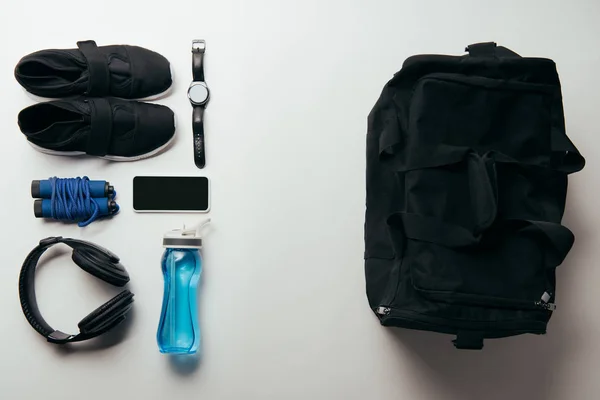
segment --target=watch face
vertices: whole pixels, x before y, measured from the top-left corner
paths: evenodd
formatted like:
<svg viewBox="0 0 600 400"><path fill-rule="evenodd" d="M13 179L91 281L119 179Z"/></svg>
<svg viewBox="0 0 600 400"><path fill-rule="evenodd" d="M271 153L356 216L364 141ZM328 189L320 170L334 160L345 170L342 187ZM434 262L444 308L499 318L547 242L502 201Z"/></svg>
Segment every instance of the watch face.
<svg viewBox="0 0 600 400"><path fill-rule="evenodd" d="M209 92L208 88L204 82L192 82L188 90L188 97L190 101L193 105L205 105L209 98Z"/></svg>

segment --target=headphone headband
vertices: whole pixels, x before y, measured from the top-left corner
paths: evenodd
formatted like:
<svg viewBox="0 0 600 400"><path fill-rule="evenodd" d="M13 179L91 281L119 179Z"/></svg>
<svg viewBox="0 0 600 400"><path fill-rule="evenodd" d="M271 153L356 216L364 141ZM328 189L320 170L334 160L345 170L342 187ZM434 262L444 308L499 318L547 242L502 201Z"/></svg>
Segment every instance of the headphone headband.
<svg viewBox="0 0 600 400"><path fill-rule="evenodd" d="M35 292L35 271L40 258L46 250L58 243L66 244L73 249L72 259L80 267L87 272L106 282L116 286L124 286L129 280L129 276L116 255L108 250L89 242L69 238L55 237L49 237L41 240L26 258L21 269L19 280L19 294L21 306L26 319L34 329L52 343L61 344L86 340L97 336L108 331L124 320L133 303L133 294L129 290L125 290L115 297L95 310L79 322L79 334L68 334L52 328L43 318L38 307Z"/></svg>

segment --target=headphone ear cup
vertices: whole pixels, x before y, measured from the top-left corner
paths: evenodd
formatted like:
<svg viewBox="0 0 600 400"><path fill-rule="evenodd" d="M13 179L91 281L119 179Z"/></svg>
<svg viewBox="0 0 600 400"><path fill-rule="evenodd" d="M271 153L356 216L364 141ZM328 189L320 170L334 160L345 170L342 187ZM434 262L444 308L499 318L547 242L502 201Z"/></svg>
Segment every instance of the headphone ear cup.
<svg viewBox="0 0 600 400"><path fill-rule="evenodd" d="M74 249L81 248L85 248L93 250L96 252L100 253L114 263L118 263L120 260L118 256L107 249L98 245L94 243L81 240L73 239L67 239L66 244L70 245Z"/></svg>
<svg viewBox="0 0 600 400"><path fill-rule="evenodd" d="M79 248L73 250L72 257L72 261L85 271L110 284L121 287L129 282L129 275L123 266L119 263L114 263L104 254L93 249L83 249Z"/></svg>
<svg viewBox="0 0 600 400"><path fill-rule="evenodd" d="M98 334L106 331L117 325L124 320L126 315L133 305L133 300L134 294L127 290L125 290L93 311L80 321L78 325L81 333L86 334Z"/></svg>

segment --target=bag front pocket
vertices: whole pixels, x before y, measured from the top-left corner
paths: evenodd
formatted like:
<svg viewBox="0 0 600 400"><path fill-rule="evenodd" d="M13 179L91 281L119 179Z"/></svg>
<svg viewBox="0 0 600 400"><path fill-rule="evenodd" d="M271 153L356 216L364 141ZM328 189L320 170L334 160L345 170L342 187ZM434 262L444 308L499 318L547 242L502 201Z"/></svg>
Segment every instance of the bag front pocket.
<svg viewBox="0 0 600 400"><path fill-rule="evenodd" d="M555 88L554 86L443 73L428 74L419 80L414 90L409 110L408 149L439 144L453 146L469 147L481 153L491 150L505 154L523 162L541 165L550 165L551 145L552 101Z"/></svg>
<svg viewBox="0 0 600 400"><path fill-rule="evenodd" d="M510 233L498 228L487 234L478 246L461 248L450 248L438 244L411 240L407 242L407 253L411 254L409 269L413 287L421 295L431 300L457 304L503 308L530 309L547 308L544 303L548 304L554 291L552 275L554 271L546 267L543 253L536 238L518 234L518 230Z"/></svg>

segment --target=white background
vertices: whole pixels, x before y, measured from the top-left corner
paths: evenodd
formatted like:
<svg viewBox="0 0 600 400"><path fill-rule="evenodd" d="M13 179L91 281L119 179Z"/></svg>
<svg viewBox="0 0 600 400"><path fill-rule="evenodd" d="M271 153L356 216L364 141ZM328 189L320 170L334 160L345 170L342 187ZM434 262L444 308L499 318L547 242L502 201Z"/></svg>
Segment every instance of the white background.
<svg viewBox="0 0 600 400"><path fill-rule="evenodd" d="M598 211L600 27L600 3L594 0L508 1L360 1L356 0L252 1L3 1L0 19L0 165L2 262L0 266L0 399L9 399L213 399L550 399L596 399L600 390L600 215ZM527 336L487 342L483 352L455 351L448 335L383 329L369 309L364 291L363 238L366 117L386 82L409 55L421 53L460 54L467 43L495 40L523 55L547 57L556 60L562 81L568 133L589 162L583 171L571 177L565 222L576 234L576 245L558 272L558 307L545 337ZM175 147L155 158L133 163L111 163L96 159L70 159L39 154L29 146L16 125L17 112L32 103L13 78L13 69L19 58L40 48L74 48L76 40L95 39L99 45L123 43L143 46L165 55L176 71L173 95L159 102L173 108L179 121ZM120 255L131 276L130 289L136 294L133 314L124 328L104 339L63 348L48 344L26 323L19 306L17 280L22 261L38 240L52 234L92 240ZM205 261L200 311L203 336L201 360L174 360L157 352L155 335L162 300L161 239L164 231L199 221L199 215L135 214L132 210L132 177L152 175L205 175L212 179L212 229L205 239ZM109 180L118 190L122 212L112 220L97 222L86 228L34 219L29 191L30 180L53 176L70 177L82 175ZM82 317L119 291L80 271L65 254L44 264L37 273L39 307L52 326L70 332ZM191 109L185 94L191 78L190 41L195 38L207 39L206 76L213 96L206 114L207 169L199 172L192 162Z"/></svg>

